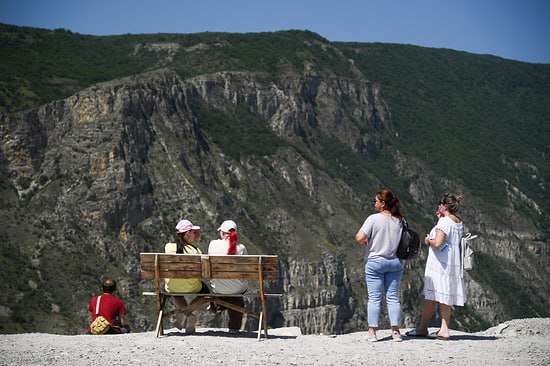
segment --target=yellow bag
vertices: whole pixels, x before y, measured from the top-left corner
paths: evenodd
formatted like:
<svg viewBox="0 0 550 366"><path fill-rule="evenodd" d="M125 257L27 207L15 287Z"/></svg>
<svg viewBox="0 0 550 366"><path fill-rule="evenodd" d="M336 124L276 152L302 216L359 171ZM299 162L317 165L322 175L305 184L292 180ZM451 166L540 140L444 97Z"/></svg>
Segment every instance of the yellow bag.
<svg viewBox="0 0 550 366"><path fill-rule="evenodd" d="M110 325L111 325L103 316L99 315L99 308L101 295L97 298L96 309L96 316L95 320L91 323L90 327L92 334L96 335L100 335L104 334L110 329Z"/></svg>
<svg viewBox="0 0 550 366"><path fill-rule="evenodd" d="M97 335L101 335L106 333L110 328L110 323L102 316L97 316L90 326L92 334Z"/></svg>

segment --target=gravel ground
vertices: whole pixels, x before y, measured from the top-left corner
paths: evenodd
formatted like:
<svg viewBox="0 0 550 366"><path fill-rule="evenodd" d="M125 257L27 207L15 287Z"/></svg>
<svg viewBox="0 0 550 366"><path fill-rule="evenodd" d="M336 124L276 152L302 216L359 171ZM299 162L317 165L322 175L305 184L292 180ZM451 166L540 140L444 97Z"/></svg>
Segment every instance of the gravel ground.
<svg viewBox="0 0 550 366"><path fill-rule="evenodd" d="M0 365L155 365L184 364L188 361L198 365L361 365L365 364L392 365L546 365L550 365L550 318L512 320L482 332L470 333L452 331L452 339L448 341L404 337L403 343L391 341L390 330L379 330L380 341L372 343L365 341L366 331L340 335L301 335L299 328L282 328L270 330L270 338L258 341L256 332L243 332L237 335L229 335L225 329L199 328L194 335L187 335L174 328L167 330L165 336L156 338L153 332L98 336L80 335L58 335L39 333L8 335L0 335Z"/></svg>

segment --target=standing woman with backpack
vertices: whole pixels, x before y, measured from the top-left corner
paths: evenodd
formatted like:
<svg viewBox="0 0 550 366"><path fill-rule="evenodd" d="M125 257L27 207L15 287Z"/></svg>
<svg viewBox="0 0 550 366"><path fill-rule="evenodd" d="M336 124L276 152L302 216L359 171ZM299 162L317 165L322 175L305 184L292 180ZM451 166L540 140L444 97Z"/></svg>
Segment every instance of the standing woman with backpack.
<svg viewBox="0 0 550 366"><path fill-rule="evenodd" d="M374 208L378 213L368 216L354 238L359 244L366 245L365 264L365 271L368 294L368 327L367 340L373 342L378 340L376 333L378 328L383 294L385 292L389 318L392 330L392 337L394 341L401 341L400 327L401 315L399 292L400 283L403 272L403 265L396 255L402 232L402 221L403 217L400 211L400 204L398 199L390 190L382 189L375 196L373 202Z"/></svg>
<svg viewBox="0 0 550 366"><path fill-rule="evenodd" d="M451 305L464 306L465 300L464 285L462 274L460 246L463 233L463 224L461 219L456 215L460 208L461 196L446 194L441 198L436 214L438 221L432 232L425 237L424 242L430 247L425 270L424 285L424 298L425 296L420 326L405 333L409 337L425 337L450 340L449 328L451 313ZM439 330L430 334L428 332L428 326L436 307L438 302L441 320L441 326Z"/></svg>

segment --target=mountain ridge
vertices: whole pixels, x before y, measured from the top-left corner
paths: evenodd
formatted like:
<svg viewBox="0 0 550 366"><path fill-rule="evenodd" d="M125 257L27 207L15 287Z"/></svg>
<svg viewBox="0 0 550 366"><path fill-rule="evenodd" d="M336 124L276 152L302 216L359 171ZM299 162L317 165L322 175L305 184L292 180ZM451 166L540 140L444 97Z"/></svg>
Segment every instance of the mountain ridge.
<svg viewBox="0 0 550 366"><path fill-rule="evenodd" d="M339 49L308 33L293 32L274 35L293 38L293 44L311 44L310 56L326 48L329 52L318 58L304 57L302 67L296 67L302 47L296 48L286 62L286 53L268 69L256 66L248 70L225 70L191 75L163 64L161 68L95 84L72 95L26 111L0 114L2 221L2 259L4 271L2 307L3 333L42 329L50 319L60 319L56 332L78 333L86 323L85 303L97 289L101 276L110 275L120 279L121 296L131 305L136 330L152 328L153 305L139 294L149 286L139 280L138 251L159 251L171 238L175 222L184 216L202 224L207 239L222 218L234 217L242 230L241 239L252 253L279 254L283 259L283 289L287 296L274 306L271 326L299 326L306 333L343 333L365 327L366 297L362 275L362 251L351 238L370 211L369 200L379 187L388 186L399 193L407 218L422 233L435 223L431 207L439 194L452 190L464 194L466 227L482 237L475 250L480 265L469 275L467 291L472 305L456 311L455 324L462 329L478 329L511 316L519 302L531 316L546 316L544 301L550 296L545 281L548 265L548 233L542 229L549 216L542 208L547 199L544 158L530 168L539 183L537 197L530 198L509 178L509 190L501 207L485 200L472 183L434 171L434 163L416 155L395 136L404 135L391 98L395 91L391 79L382 84L362 76L364 65L343 56L349 49ZM408 262L402 290L405 325L414 323L420 312L423 262ZM268 35L229 36L223 48L237 39L241 51L256 48L255 38L270 39ZM525 196L536 204L517 212L514 200ZM227 63L206 52L206 63ZM60 297L59 289L72 295L68 303ZM202 320L215 324L220 321L201 313ZM40 297L48 300L39 306L29 300ZM234 52L239 67L251 62L244 56L240 62ZM488 179L499 183L503 179L495 174ZM547 117L544 107L535 114ZM198 34L195 45L204 42ZM533 99L548 98L535 93ZM493 279L507 279L506 285Z"/></svg>

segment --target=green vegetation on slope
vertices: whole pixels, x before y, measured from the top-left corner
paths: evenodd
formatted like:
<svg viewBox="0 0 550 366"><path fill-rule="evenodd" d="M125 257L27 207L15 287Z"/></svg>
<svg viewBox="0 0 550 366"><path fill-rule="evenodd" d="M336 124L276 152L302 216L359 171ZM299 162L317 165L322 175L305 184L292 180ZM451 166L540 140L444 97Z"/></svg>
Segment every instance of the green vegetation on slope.
<svg viewBox="0 0 550 366"><path fill-rule="evenodd" d="M274 77L289 71L303 72L305 64L317 64L319 74L352 75L348 62L340 57L334 49L323 47L328 43L321 37L308 31L290 31L270 33L233 34L225 33L123 35L102 37L83 35L60 29L54 31L0 24L0 111L14 112L41 105L56 99L61 99L95 83L132 75L164 67L173 69L183 77L187 77L221 71L233 71L266 72ZM160 45L156 49L149 45Z"/></svg>
<svg viewBox="0 0 550 366"><path fill-rule="evenodd" d="M493 290L497 295L506 311L514 318L525 318L545 316L548 312L547 305L532 289L521 286L515 279L514 274L506 272L506 268L516 268L511 263L507 263L502 259L493 257L481 252L476 252L475 256L476 267L471 273L475 281Z"/></svg>
<svg viewBox="0 0 550 366"><path fill-rule="evenodd" d="M222 149L227 155L236 160L239 161L242 155L247 156L261 156L274 154L278 148L287 144L275 134L268 126L266 121L242 107L236 107L229 111L223 111L203 105L195 103L193 110L195 111L200 125L203 130L210 135L214 143Z"/></svg>
<svg viewBox="0 0 550 366"><path fill-rule="evenodd" d="M473 193L483 198L487 203L500 204L506 195L504 180L517 187L529 198L550 206L550 198L544 186L544 177L550 176L550 165L548 161L550 134L550 65L538 65L506 60L491 56L480 56L450 50L434 49L403 45L339 43L346 56L354 60L355 64L369 80L381 86L384 98L391 108L393 122L400 134L396 144L400 149L429 163L433 170L445 176L452 176L464 182ZM537 213L525 210L525 205L518 205L518 209L530 216Z"/></svg>
<svg viewBox="0 0 550 366"><path fill-rule="evenodd" d="M368 79L381 87L383 97L390 107L394 124L400 136L392 142L405 153L427 161L434 171L460 180L473 192L489 203L498 205L514 187L541 206L550 206L544 177L550 176L548 160L548 144L550 134L550 65L537 65L441 49L432 49L413 46L371 43L330 43L314 33L306 31L238 34L218 33L129 35L99 37L76 34L65 30L49 30L0 25L0 110L11 112L37 106L55 99L66 97L92 84L163 67L171 68L184 77L221 71L242 71L263 72L275 79L282 77L288 72L303 73L307 65L313 65L318 75L354 77L349 62L337 53L339 48ZM529 216L540 215L519 202L516 208ZM146 45L177 45L175 49L150 49ZM349 160L348 170L357 170L360 166Z"/></svg>

